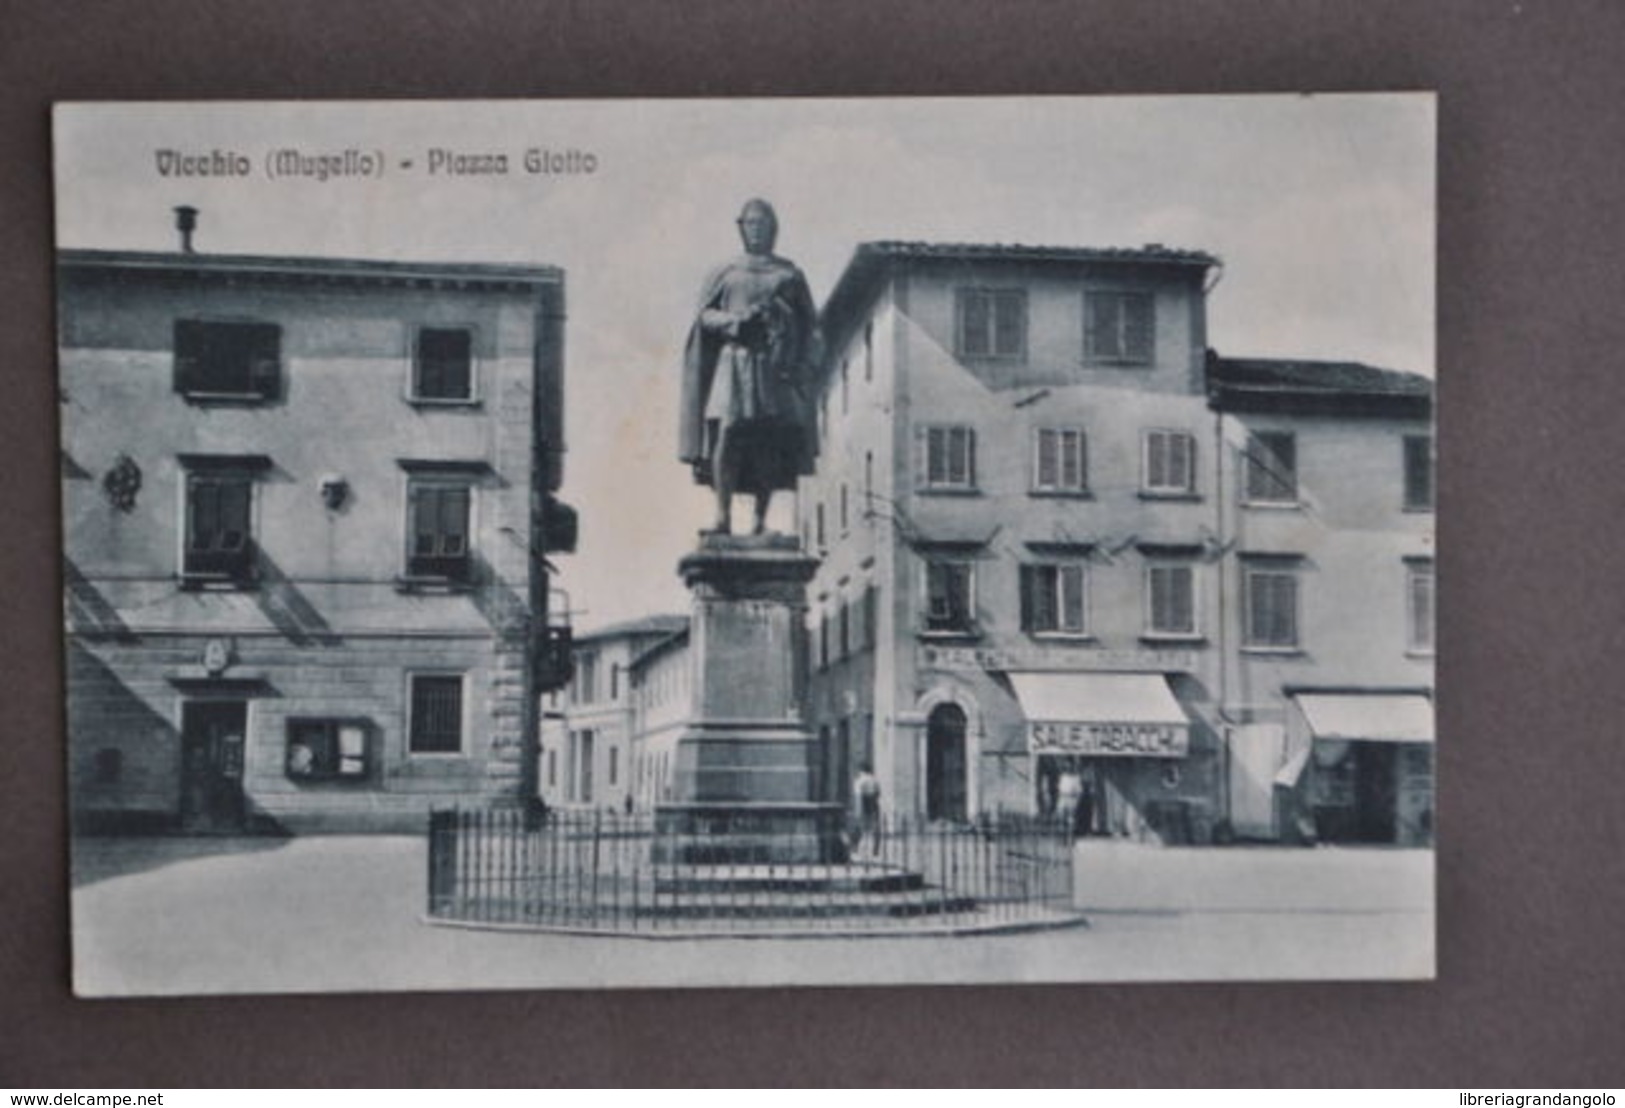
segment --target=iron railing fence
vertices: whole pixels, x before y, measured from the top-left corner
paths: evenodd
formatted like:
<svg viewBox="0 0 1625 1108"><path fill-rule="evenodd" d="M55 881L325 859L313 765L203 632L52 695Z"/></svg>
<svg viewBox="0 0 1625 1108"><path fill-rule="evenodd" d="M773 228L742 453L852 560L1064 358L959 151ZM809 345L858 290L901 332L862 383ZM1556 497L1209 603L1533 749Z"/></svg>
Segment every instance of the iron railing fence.
<svg viewBox="0 0 1625 1108"><path fill-rule="evenodd" d="M509 809L443 809L430 813L427 916L438 921L613 932L855 932L995 927L1064 919L1071 914L1074 898L1072 837L1060 822L998 812L964 823L929 823L891 816L859 844L844 834L814 862L764 860L754 841L742 851L734 835L672 830L650 814L552 811L539 820Z"/></svg>

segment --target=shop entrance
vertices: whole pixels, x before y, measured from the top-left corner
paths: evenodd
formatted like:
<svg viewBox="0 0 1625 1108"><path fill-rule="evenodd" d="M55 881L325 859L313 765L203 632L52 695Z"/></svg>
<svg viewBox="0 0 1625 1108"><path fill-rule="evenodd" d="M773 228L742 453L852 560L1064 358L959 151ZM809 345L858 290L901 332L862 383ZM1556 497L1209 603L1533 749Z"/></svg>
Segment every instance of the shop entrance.
<svg viewBox="0 0 1625 1108"><path fill-rule="evenodd" d="M1353 756L1355 760L1355 836L1358 841L1369 843L1391 843L1396 842L1397 744L1370 742L1353 743Z"/></svg>
<svg viewBox="0 0 1625 1108"><path fill-rule="evenodd" d="M928 716L926 743L926 814L928 819L963 821L966 817L967 785L966 743L967 725L965 713L956 705L950 703L937 706Z"/></svg>
<svg viewBox="0 0 1625 1108"><path fill-rule="evenodd" d="M246 733L247 701L189 701L182 705L180 820L182 830L204 833L224 833L242 831L246 822L243 786L244 737Z"/></svg>

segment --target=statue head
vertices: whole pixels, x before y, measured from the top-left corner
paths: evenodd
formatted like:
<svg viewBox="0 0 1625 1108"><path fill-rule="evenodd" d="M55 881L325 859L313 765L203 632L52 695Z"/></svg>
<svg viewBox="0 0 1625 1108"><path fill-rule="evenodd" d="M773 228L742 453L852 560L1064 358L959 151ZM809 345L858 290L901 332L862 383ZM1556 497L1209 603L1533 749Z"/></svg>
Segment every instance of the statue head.
<svg viewBox="0 0 1625 1108"><path fill-rule="evenodd" d="M767 254L773 251L778 231L778 221L773 208L767 201L758 198L746 201L736 222L746 251L751 254Z"/></svg>

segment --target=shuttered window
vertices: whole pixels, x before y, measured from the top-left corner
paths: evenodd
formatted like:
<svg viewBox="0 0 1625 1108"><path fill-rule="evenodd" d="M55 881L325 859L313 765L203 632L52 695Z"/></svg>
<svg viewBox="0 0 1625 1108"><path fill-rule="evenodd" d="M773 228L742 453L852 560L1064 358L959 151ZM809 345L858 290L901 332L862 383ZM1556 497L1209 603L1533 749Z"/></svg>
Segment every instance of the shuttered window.
<svg viewBox="0 0 1625 1108"><path fill-rule="evenodd" d="M1085 295L1085 356L1087 361L1132 364L1144 364L1152 361L1154 353L1154 301L1150 293L1092 292Z"/></svg>
<svg viewBox="0 0 1625 1108"><path fill-rule="evenodd" d="M469 515L471 491L467 484L436 480L413 479L409 487L408 553L408 576L463 581L468 579L470 570Z"/></svg>
<svg viewBox="0 0 1625 1108"><path fill-rule="evenodd" d="M1064 492L1081 493L1087 489L1087 459L1085 434L1080 428L1041 428L1035 431L1034 490L1044 492Z"/></svg>
<svg viewBox="0 0 1625 1108"><path fill-rule="evenodd" d="M975 431L968 426L932 426L919 429L922 436L922 487L929 489L973 489L976 484Z"/></svg>
<svg viewBox="0 0 1625 1108"><path fill-rule="evenodd" d="M1195 491L1195 438L1187 432L1171 430L1151 430L1146 433L1144 441L1144 491L1157 494L1188 494Z"/></svg>
<svg viewBox="0 0 1625 1108"><path fill-rule="evenodd" d="M1244 456L1245 491L1249 503L1297 503L1298 495L1295 437L1292 432L1258 432L1250 435Z"/></svg>
<svg viewBox="0 0 1625 1108"><path fill-rule="evenodd" d="M190 473L187 478L186 535L183 572L187 575L245 579L251 575L253 566L251 523L252 478L244 474L222 473Z"/></svg>
<svg viewBox="0 0 1625 1108"><path fill-rule="evenodd" d="M1299 644L1298 621L1298 578L1293 571L1280 569L1249 569L1245 575L1245 603L1244 646L1280 649L1296 648Z"/></svg>
<svg viewBox="0 0 1625 1108"><path fill-rule="evenodd" d="M1020 359L1025 357L1026 345L1027 301L1025 291L1020 289L996 289L964 288L957 292L957 352L960 357L974 359Z"/></svg>
<svg viewBox="0 0 1625 1108"><path fill-rule="evenodd" d="M1182 564L1148 566L1146 570L1146 635L1151 636L1169 636L1188 637L1196 635L1194 566Z"/></svg>
<svg viewBox="0 0 1625 1108"><path fill-rule="evenodd" d="M1409 566L1407 572L1407 602L1408 648L1413 652L1428 653L1434 651L1435 595L1435 576L1433 565L1417 563Z"/></svg>
<svg viewBox="0 0 1625 1108"><path fill-rule="evenodd" d="M425 328L418 330L415 345L413 395L414 399L448 401L466 401L472 399L472 332L466 328Z"/></svg>
<svg viewBox="0 0 1625 1108"><path fill-rule="evenodd" d="M1431 436L1406 436L1403 441L1404 487L1404 506L1406 510L1419 511L1428 511L1434 508L1434 471L1433 440Z"/></svg>
<svg viewBox="0 0 1625 1108"><path fill-rule="evenodd" d="M971 561L951 560L934 560L926 563L927 608L925 626L927 632L964 633L974 630L974 565Z"/></svg>
<svg viewBox="0 0 1625 1108"><path fill-rule="evenodd" d="M1087 634L1086 568L1080 564L1039 564L1021 566L1022 614L1024 630L1036 635L1060 635L1081 636Z"/></svg>
<svg viewBox="0 0 1625 1108"><path fill-rule="evenodd" d="M276 399L280 392L281 362L281 328L277 324L188 320L177 320L173 327L174 385L176 391L193 398L267 401Z"/></svg>

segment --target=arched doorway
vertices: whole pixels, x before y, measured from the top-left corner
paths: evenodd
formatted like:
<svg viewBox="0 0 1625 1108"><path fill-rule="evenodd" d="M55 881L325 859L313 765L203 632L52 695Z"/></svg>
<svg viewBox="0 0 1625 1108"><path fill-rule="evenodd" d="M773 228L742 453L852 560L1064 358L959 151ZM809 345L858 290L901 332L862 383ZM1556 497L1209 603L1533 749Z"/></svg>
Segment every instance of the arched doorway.
<svg viewBox="0 0 1625 1108"><path fill-rule="evenodd" d="M966 820L967 779L966 775L967 763L966 751L967 719L964 710L954 703L943 703L935 707L928 715L926 741L926 817L931 820Z"/></svg>

